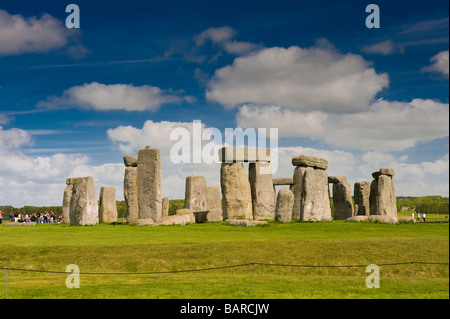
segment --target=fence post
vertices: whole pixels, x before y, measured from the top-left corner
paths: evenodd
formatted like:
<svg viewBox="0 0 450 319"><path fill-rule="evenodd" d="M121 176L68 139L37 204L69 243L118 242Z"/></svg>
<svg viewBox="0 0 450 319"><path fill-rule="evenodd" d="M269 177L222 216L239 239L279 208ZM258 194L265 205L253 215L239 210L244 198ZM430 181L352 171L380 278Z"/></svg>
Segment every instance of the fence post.
<svg viewBox="0 0 450 319"><path fill-rule="evenodd" d="M249 290L249 294L251 294L251 290L252 280L254 268L254 262L252 262L251 273L250 281Z"/></svg>
<svg viewBox="0 0 450 319"><path fill-rule="evenodd" d="M412 295L414 292L414 284L413 269L413 261L410 262L411 268L411 272L412 288Z"/></svg>

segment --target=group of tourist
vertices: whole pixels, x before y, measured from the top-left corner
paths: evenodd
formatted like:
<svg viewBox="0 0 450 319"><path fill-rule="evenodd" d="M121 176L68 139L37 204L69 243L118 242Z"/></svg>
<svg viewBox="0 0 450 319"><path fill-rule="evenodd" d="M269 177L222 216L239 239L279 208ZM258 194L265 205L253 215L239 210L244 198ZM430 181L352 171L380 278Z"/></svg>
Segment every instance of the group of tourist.
<svg viewBox="0 0 450 319"><path fill-rule="evenodd" d="M426 214L425 211L422 215L421 217L421 215L419 212L417 215L417 221L420 222L422 217L423 221L424 223L426 218ZM414 218L414 212L412 212L412 218Z"/></svg>
<svg viewBox="0 0 450 319"><path fill-rule="evenodd" d="M9 213L9 218L10 222L21 223L35 222L38 223L61 223L62 221L62 215L57 215L51 211L52 212L47 212L45 211L44 213L22 214L18 212L13 213ZM4 223L3 222L4 214L0 209L0 224Z"/></svg>

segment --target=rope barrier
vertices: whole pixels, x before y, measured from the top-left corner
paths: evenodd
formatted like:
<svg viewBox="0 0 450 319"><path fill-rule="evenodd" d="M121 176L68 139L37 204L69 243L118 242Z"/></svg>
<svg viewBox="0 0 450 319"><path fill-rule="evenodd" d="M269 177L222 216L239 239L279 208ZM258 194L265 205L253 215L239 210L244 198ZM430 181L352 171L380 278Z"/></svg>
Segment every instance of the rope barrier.
<svg viewBox="0 0 450 319"><path fill-rule="evenodd" d="M290 264L281 264L263 263L254 262L242 264L213 267L193 269L180 270L166 271L144 272L127 272L105 273L92 273L87 272L83 273L79 273L79 275L147 275L160 274L181 273L190 272L207 271L220 269L235 268L241 267L258 265L265 266L288 267L311 268L348 268L367 267L367 265L312 265ZM58 274L70 274L73 272L61 271L35 270L31 269L15 268L3 267L5 268L0 268L0 270L9 270L29 272L49 273ZM386 263L380 264L375 264L378 266L390 266L405 265L415 263L415 264L434 265L449 265L449 263L435 262L414 262L410 261L411 262Z"/></svg>

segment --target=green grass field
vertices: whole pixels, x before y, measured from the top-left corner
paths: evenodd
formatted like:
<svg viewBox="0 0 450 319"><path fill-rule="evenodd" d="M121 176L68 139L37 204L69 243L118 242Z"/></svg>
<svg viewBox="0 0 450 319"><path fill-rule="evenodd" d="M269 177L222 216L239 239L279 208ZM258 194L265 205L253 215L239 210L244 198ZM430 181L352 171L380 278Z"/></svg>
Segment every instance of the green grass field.
<svg viewBox="0 0 450 319"><path fill-rule="evenodd" d="M365 284L367 274L364 267L342 268L311 268L253 265L246 266L203 271L160 274L134 274L130 273L173 271L256 263L295 265L361 265L409 262L449 263L449 223L385 224L336 221L320 223L294 222L284 224L272 222L264 226L249 227L231 226L224 223L213 223L151 227L143 226L101 224L94 226L73 226L62 224L44 224L28 227L0 225L0 268L12 268L64 272L68 264L76 264L81 271L79 289L68 289L65 284L67 274L22 271L9 269L6 282L6 270L0 271L0 298L17 299L46 298L113 298L214 299L281 298L286 299L331 298L348 299L449 298L449 266L413 264L414 294L412 290L411 264L380 266L380 288L368 289ZM98 275L91 273L127 273L119 275Z"/></svg>

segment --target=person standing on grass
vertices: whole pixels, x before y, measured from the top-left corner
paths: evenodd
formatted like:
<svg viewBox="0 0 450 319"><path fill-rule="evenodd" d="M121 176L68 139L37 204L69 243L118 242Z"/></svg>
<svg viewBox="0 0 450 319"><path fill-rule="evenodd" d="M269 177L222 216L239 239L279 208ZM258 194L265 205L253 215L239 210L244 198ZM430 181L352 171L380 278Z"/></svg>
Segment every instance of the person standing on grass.
<svg viewBox="0 0 450 319"><path fill-rule="evenodd" d="M419 222L420 220L420 213L418 213L417 221Z"/></svg>
<svg viewBox="0 0 450 319"><path fill-rule="evenodd" d="M426 216L425 211L422 216L423 218L423 222L425 222L425 220Z"/></svg>
<svg viewBox="0 0 450 319"><path fill-rule="evenodd" d="M413 221L414 219L414 214L415 216L414 212L413 210L412 215Z"/></svg>
<svg viewBox="0 0 450 319"><path fill-rule="evenodd" d="M3 212L4 211L0 210L0 224L4 223L3 222Z"/></svg>

